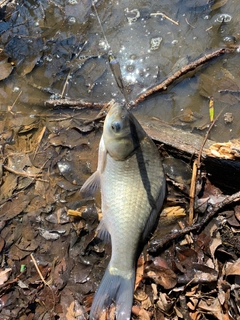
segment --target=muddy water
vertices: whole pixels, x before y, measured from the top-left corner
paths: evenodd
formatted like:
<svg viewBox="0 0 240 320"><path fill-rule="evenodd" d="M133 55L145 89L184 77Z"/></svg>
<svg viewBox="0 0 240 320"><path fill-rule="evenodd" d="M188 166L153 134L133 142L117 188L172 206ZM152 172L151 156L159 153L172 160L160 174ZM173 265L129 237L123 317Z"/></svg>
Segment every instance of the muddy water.
<svg viewBox="0 0 240 320"><path fill-rule="evenodd" d="M45 114L51 112L44 107L44 102L51 97L69 97L73 99L83 98L89 101L108 101L113 98L123 102L123 97L116 85L107 61L107 45L94 12L91 7L91 1L86 0L82 1L72 0L41 1L25 0L16 5L0 34L1 38L1 47L15 66L12 74L0 83L1 111L6 112L9 106L13 106L12 111L33 114ZM128 89L130 100L134 100L138 95L149 87L164 80L179 68L205 54L230 44L238 45L240 38L239 32L240 16L240 1L215 1L212 7L202 0L196 1L167 0L157 1L150 0L134 1L124 0L122 1L99 1L96 5L108 42L121 65L123 78ZM237 90L240 85L239 67L240 57L237 49L236 52L217 59L173 85L165 92L149 98L136 107L136 112L150 117L155 116L184 129L199 132L209 122L208 97L213 95L215 104L215 115L225 108L223 113L211 134L211 140L226 141L240 135L239 115L240 117L238 94L219 94L218 90ZM232 113L232 122L226 122L225 112Z"/></svg>

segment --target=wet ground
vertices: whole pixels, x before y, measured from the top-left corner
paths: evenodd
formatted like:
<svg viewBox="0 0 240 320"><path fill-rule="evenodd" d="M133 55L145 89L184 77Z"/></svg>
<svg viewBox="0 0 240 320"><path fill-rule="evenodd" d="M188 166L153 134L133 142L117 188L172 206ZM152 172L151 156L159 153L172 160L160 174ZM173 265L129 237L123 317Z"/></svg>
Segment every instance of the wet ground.
<svg viewBox="0 0 240 320"><path fill-rule="evenodd" d="M17 5L10 1L6 11L2 3L1 44L4 54L2 58L2 78L6 78L0 84L1 110L5 111L17 99L14 110L35 114L41 112L44 102L50 97L69 97L73 99L81 98L90 101L108 101L114 98L120 101L124 99L117 87L107 61L107 44L101 30L95 13L91 8L91 1L73 1L22 1ZM111 1L98 1L96 5L108 43L120 62L125 83L129 91L129 99L134 100L141 92L161 81L189 62L221 47L239 44L239 1L213 1L209 5L207 0L200 0L193 4L189 1L174 0L176 1L162 1L160 5L154 1ZM208 122L208 97L213 96L215 100L215 114L219 113L223 108L234 117L232 122L224 122L224 114L219 120L219 126L212 131L213 141L221 138L222 142L237 137L240 129L236 120L239 116L238 93L229 93L228 90L239 91L239 71L236 67L239 63L239 55L237 49L232 55L227 55L203 67L200 72L194 73L169 88L164 94L156 95L137 106L138 112L157 117L183 127L187 130L200 129ZM197 116L184 117L192 112ZM228 92L218 93L220 89Z"/></svg>
<svg viewBox="0 0 240 320"><path fill-rule="evenodd" d="M55 110L44 106L44 102L51 98L67 98L104 103L114 99L122 101L123 97L115 82L108 63L106 43L90 1L42 1L0 1L0 35L1 39L0 84L1 109L0 120L1 166L0 205L0 249L1 255L0 286L0 319L87 319L93 296L106 267L111 249L93 237L99 218L99 200L83 199L78 189L97 166L97 150L102 131L102 121L92 121L100 110L62 108ZM191 61L203 55L225 46L237 46L239 42L239 1L215 1L211 5L204 1L176 1L157 1L98 1L96 5L103 28L111 48L121 64L123 78L131 101L148 88L160 82ZM135 296L133 318L145 319L236 319L239 312L239 205L231 206L200 233L182 242L178 239L167 249L142 258L139 262L139 286ZM211 133L211 140L226 141L240 136L239 115L239 53L237 49L233 52L214 60L176 82L166 92L149 97L134 108L134 112L150 119L154 116L174 125L200 134L206 132L202 127L209 123L209 96L214 97L215 115L225 108ZM189 203L188 197L169 183L169 198L167 207L175 207L173 216L167 212L166 232L178 228L175 220L186 215ZM215 203L224 195L207 182L203 193ZM156 232L154 239L162 237L162 233Z"/></svg>

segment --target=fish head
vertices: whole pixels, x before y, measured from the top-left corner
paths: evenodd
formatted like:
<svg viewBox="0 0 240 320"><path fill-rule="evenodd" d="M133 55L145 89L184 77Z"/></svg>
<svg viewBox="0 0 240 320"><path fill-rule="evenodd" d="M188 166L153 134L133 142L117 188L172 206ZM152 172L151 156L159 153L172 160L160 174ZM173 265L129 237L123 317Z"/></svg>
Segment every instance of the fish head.
<svg viewBox="0 0 240 320"><path fill-rule="evenodd" d="M129 112L125 106L117 103L114 103L108 113L104 123L103 134L103 138L106 149L110 156L116 160L124 160L127 158L139 147L142 140L146 135L145 131L143 129L131 112Z"/></svg>

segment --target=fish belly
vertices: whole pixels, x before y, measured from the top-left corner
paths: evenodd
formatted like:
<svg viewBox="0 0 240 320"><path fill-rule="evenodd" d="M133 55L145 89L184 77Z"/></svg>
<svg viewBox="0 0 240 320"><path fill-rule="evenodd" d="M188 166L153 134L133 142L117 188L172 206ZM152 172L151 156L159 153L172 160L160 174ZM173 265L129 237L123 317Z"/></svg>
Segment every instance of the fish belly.
<svg viewBox="0 0 240 320"><path fill-rule="evenodd" d="M112 256L110 264L115 272L126 272L127 273L135 267L136 255L140 240L145 241L142 238L145 228L150 229L145 231L145 234L149 232L155 222L157 217L151 217L152 212L160 209L158 202L159 197L163 191L163 186L162 182L164 178L162 168L160 157L156 148L149 139L144 139L139 149L129 158L124 161L116 161L108 155L104 172L101 178L102 202L102 208L104 224L111 236L112 248Z"/></svg>

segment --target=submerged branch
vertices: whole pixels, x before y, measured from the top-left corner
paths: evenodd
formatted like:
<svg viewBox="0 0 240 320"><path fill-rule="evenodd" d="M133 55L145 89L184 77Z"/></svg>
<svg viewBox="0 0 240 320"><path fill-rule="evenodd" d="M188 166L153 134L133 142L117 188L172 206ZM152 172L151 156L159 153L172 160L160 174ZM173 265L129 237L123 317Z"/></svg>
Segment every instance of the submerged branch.
<svg viewBox="0 0 240 320"><path fill-rule="evenodd" d="M183 67L177 71L175 73L159 84L153 86L148 89L137 97L134 102L135 105L140 102L144 100L149 96L157 92L166 90L169 85L170 85L176 80L190 71L194 70L198 67L209 61L214 58L224 54L227 52L233 51L231 49L221 48L209 54L207 54L200 58Z"/></svg>

